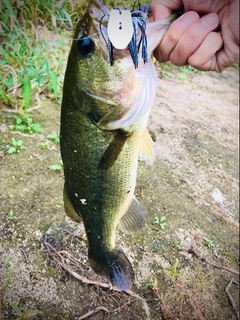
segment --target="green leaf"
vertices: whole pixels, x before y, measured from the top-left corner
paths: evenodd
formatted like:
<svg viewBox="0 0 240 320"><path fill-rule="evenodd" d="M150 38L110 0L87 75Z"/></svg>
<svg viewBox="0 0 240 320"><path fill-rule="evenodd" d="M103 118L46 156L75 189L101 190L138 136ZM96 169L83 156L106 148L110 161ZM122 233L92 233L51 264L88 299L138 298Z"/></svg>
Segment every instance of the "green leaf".
<svg viewBox="0 0 240 320"><path fill-rule="evenodd" d="M46 73L49 74L50 66L49 67L49 63L46 57L45 59Z"/></svg>
<svg viewBox="0 0 240 320"><path fill-rule="evenodd" d="M53 89L55 97L57 98L57 73L55 71L51 71L50 73L52 81Z"/></svg>
<svg viewBox="0 0 240 320"><path fill-rule="evenodd" d="M159 217L157 216L154 217L154 222L155 224L159 224Z"/></svg>
<svg viewBox="0 0 240 320"><path fill-rule="evenodd" d="M7 300L8 303L12 308L18 315L22 315L22 311L18 308L18 306L9 300Z"/></svg>
<svg viewBox="0 0 240 320"><path fill-rule="evenodd" d="M34 310L28 309L30 310L26 310L23 314L22 319L26 319L35 316L33 315L41 314L42 312L38 310Z"/></svg>
<svg viewBox="0 0 240 320"><path fill-rule="evenodd" d="M163 230L164 232L165 228L165 223L161 224L160 225L161 230Z"/></svg>
<svg viewBox="0 0 240 320"><path fill-rule="evenodd" d="M58 61L57 71L59 72L61 68L60 68L62 64L63 60L63 56L61 56Z"/></svg>
<svg viewBox="0 0 240 320"><path fill-rule="evenodd" d="M8 154L11 154L16 152L16 148L12 146L12 148L11 146L8 150Z"/></svg>
<svg viewBox="0 0 240 320"><path fill-rule="evenodd" d="M16 115L14 115L15 121L16 121L16 125L20 125L23 121L22 118L21 118Z"/></svg>
<svg viewBox="0 0 240 320"><path fill-rule="evenodd" d="M47 134L47 138L53 141L57 144L59 144L60 140L59 137L59 133L54 132L52 133L48 135Z"/></svg>
<svg viewBox="0 0 240 320"><path fill-rule="evenodd" d="M52 164L54 165L50 165L49 168L51 170L58 171L63 169L61 168L63 168L61 164Z"/></svg>
<svg viewBox="0 0 240 320"><path fill-rule="evenodd" d="M22 88L24 99L24 105L25 109L29 109L28 108L30 104L32 91L31 84L31 83L29 79L27 79L24 83L23 87Z"/></svg>
<svg viewBox="0 0 240 320"><path fill-rule="evenodd" d="M6 103L8 100L6 93L6 91L2 88L0 91L0 99L4 102L2 103Z"/></svg>

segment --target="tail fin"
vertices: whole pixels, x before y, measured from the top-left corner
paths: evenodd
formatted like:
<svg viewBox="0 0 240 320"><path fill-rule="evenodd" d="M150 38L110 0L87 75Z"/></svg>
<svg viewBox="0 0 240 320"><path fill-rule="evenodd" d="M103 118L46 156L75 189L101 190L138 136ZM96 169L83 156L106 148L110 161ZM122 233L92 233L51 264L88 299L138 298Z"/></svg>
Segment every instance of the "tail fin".
<svg viewBox="0 0 240 320"><path fill-rule="evenodd" d="M96 255L89 251L89 260L93 270L98 274L104 276L110 280L110 282L120 290L129 290L132 286L134 279L134 272L131 264L126 256L122 250L114 249L113 251L106 254Z"/></svg>

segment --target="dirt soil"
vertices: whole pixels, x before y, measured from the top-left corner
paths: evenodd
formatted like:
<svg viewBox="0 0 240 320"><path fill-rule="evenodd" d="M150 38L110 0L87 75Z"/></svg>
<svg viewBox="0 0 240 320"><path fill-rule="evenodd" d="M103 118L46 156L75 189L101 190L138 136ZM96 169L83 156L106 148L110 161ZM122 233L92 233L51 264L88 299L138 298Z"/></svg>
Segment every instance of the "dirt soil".
<svg viewBox="0 0 240 320"><path fill-rule="evenodd" d="M59 146L47 139L47 135L59 129L60 106L49 100L35 102L39 108L31 112L31 117L43 127L43 133L31 135L9 130L9 125L13 123L13 113L6 108L0 111L0 230L1 237L0 250L0 303L2 307L1 319L27 319L27 311L33 309L42 312L37 315L29 314L30 319L56 320L85 319L88 313L88 319L157 319L199 319L236 320L239 301L238 269L239 265L238 185L239 181L238 146L238 108L239 78L238 66L232 67L220 74L210 72L204 73L169 66L162 71L158 65L159 86L149 123L149 129L155 141L156 160L154 166L146 166L143 162L139 163L136 193L146 213L146 226L140 233L128 236L118 233L117 241L128 256L134 267L136 281L131 291L145 299L141 300L130 293L121 293L110 289L107 283L104 289L98 281L106 282L92 272L87 259L87 243L82 225L75 224L66 217L62 202L63 171L50 170L49 166L60 162ZM12 137L23 142L27 149L18 154L7 154ZM15 312L16 306L22 311L22 317ZM87 285L85 277L96 283ZM47 140L49 145L43 149L43 143ZM11 209L16 217L11 219ZM4 289L6 300L3 304Z"/></svg>

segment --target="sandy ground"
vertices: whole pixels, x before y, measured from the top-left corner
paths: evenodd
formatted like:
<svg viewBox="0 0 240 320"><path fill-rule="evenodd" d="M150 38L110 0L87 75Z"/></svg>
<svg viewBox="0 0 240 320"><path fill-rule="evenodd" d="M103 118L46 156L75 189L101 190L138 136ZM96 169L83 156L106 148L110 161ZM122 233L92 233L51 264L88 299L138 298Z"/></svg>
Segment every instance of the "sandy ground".
<svg viewBox="0 0 240 320"><path fill-rule="evenodd" d="M65 216L62 199L63 172L50 170L49 166L60 161L59 146L50 141L48 148L43 149L42 145L47 139L48 134L59 130L60 106L49 100L39 102L40 108L31 113L31 117L42 125L43 133L30 135L8 130L13 115L6 110L0 111L0 255L0 302L1 306L0 319L21 319L13 309L15 305L22 311L22 319L27 318L28 309L40 310L40 315L29 314L29 318L49 320L72 319L83 319L86 313L96 311L88 319L205 319L232 320L237 319L233 301L238 309L238 277L236 273L239 265L238 186L239 181L238 150L239 131L238 126L238 85L239 75L237 66L230 68L222 73L203 73L168 66L162 71L158 66L159 86L149 123L149 129L155 141L156 160L154 166L147 167L142 161L139 165L136 193L146 213L146 225L142 232L126 237L119 232L117 240L133 264L137 276L132 290L145 299L150 312L148 317L143 302L135 297L104 288L99 284L88 285L77 279L63 268L94 281L101 281L91 270L87 260L87 245L82 226L72 222ZM22 140L27 149L18 154L8 155L7 150L13 137ZM50 257L41 241L42 235L47 233L45 240L54 257ZM9 219L10 209L14 214L16 219ZM229 295L225 291L229 283ZM3 296L7 301L3 304Z"/></svg>

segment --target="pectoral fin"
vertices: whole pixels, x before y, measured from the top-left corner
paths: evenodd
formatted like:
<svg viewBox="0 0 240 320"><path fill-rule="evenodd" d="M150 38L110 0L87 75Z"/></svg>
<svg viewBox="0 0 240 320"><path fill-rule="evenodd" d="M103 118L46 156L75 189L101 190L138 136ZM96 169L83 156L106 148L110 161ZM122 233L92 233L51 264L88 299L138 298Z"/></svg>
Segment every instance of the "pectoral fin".
<svg viewBox="0 0 240 320"><path fill-rule="evenodd" d="M139 158L145 160L146 164L151 165L153 165L155 158L153 147L153 142L151 137L146 128L142 135L142 137L140 143L140 147Z"/></svg>
<svg viewBox="0 0 240 320"><path fill-rule="evenodd" d="M106 170L112 167L116 161L123 148L125 143L132 133L129 133L122 130L118 130L118 132L114 138L111 142L106 150L103 155L102 158L99 163L98 168L98 169L105 170Z"/></svg>
<svg viewBox="0 0 240 320"><path fill-rule="evenodd" d="M82 221L80 216L77 214L72 205L68 197L66 190L66 186L64 184L63 194L64 206L66 214L74 221L80 223Z"/></svg>
<svg viewBox="0 0 240 320"><path fill-rule="evenodd" d="M128 234L139 231L144 225L144 214L139 202L134 196L128 210L124 216L123 216L118 225L122 232Z"/></svg>

